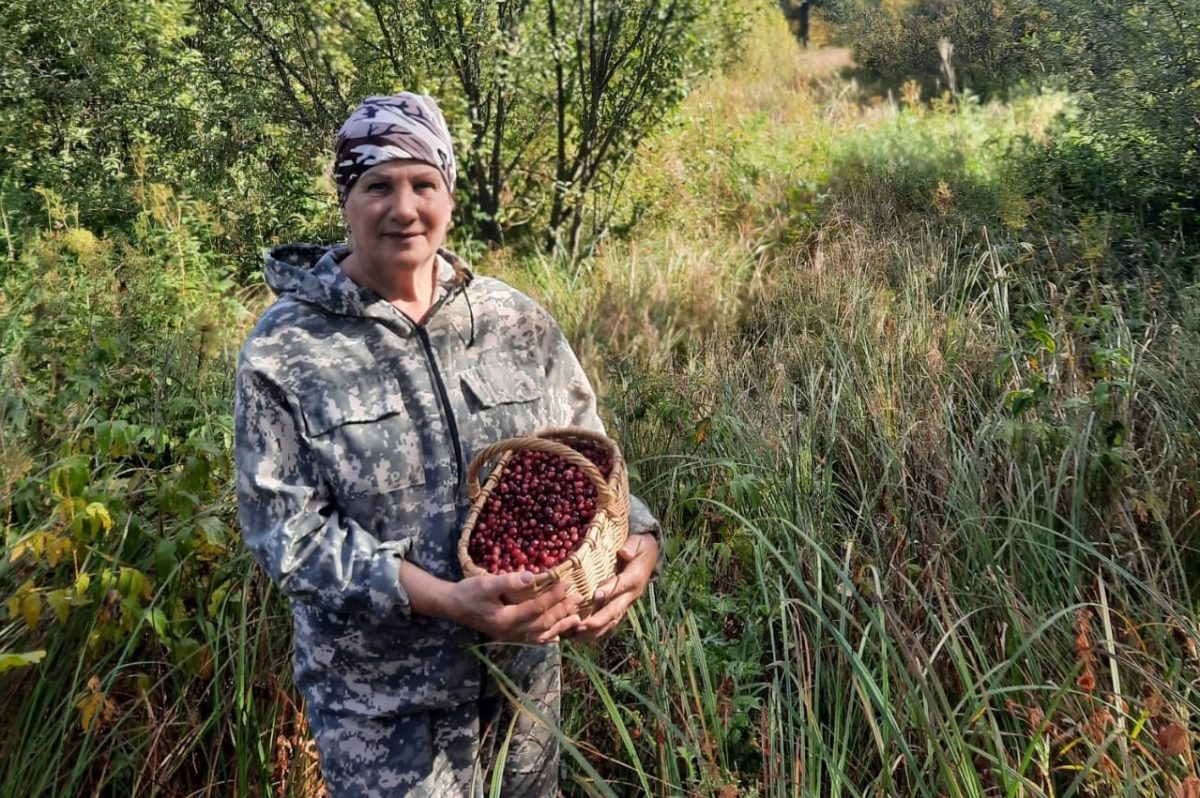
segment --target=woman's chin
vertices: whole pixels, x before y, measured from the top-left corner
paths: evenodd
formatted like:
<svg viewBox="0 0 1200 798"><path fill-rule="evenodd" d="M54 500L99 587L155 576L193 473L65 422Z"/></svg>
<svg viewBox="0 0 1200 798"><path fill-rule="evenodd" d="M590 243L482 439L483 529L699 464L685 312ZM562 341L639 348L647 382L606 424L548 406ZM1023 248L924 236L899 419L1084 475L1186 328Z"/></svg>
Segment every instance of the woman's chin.
<svg viewBox="0 0 1200 798"><path fill-rule="evenodd" d="M400 272L418 270L432 263L436 254L436 250L425 246L410 245L399 247L388 247L376 253L367 261L371 269L381 272L400 271Z"/></svg>

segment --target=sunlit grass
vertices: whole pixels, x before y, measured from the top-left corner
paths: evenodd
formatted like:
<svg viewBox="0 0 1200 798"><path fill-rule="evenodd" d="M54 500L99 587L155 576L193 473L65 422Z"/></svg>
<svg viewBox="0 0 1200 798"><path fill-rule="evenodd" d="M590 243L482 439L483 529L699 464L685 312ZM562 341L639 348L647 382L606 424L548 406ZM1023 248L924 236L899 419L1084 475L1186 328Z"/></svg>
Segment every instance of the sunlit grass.
<svg viewBox="0 0 1200 798"><path fill-rule="evenodd" d="M568 646L565 789L569 795L750 796L1052 796L1192 794L1200 676L1198 613L1200 290L1149 271L1110 280L1109 219L1072 220L1028 189L1021 158L1054 132L1067 98L1053 93L982 105L970 98L869 97L838 72L850 59L845 50L798 51L774 5L762 4L741 61L693 92L669 129L648 141L624 187L625 217L639 220L577 266L501 249L473 264L532 293L560 319L600 388L611 428L622 442L636 487L665 524L668 567L618 638L594 649ZM233 538L228 453L228 361L251 315L220 284L221 270L205 253L205 210L151 195L139 240L121 248L59 219L8 269L0 309L38 321L47 349L20 323L3 326L10 376L64 351L72 357L52 387L76 397L65 409L4 400L0 455L8 509L0 600L21 599L0 625L0 650L46 652L40 663L0 674L8 720L0 737L0 794L313 795L316 761L290 687L288 613ZM98 426L88 396L111 391L126 427ZM31 551L29 534L71 536L79 543L67 552ZM51 301L59 292L86 299L89 315ZM121 282L162 262L167 279ZM157 323L173 332L147 343L142 332ZM149 312L179 299L169 320Z"/></svg>

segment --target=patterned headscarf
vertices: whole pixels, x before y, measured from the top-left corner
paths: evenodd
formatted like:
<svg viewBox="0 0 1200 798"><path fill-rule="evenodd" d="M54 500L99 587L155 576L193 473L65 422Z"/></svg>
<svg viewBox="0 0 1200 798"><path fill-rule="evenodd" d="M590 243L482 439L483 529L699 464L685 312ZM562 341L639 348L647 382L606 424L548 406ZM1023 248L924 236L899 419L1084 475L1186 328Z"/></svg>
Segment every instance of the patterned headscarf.
<svg viewBox="0 0 1200 798"><path fill-rule="evenodd" d="M342 126L335 139L334 175L340 203L344 205L352 186L363 173L375 165L394 159L412 159L428 163L440 171L449 192L453 193L456 176L456 164L450 135L443 116L435 100L428 96L403 92L393 96L373 96L363 100Z"/></svg>

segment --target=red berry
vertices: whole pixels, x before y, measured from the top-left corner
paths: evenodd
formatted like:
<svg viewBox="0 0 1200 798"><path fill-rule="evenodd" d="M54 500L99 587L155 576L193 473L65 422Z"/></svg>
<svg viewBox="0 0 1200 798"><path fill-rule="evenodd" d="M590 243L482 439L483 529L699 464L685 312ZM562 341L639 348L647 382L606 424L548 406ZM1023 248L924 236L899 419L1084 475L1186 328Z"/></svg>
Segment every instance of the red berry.
<svg viewBox="0 0 1200 798"><path fill-rule="evenodd" d="M518 452L510 458L490 497L484 501L467 550L473 560L491 573L511 572L524 567L536 574L555 566L568 557L584 538L595 511L597 493L594 485L579 468L556 456L537 452ZM604 447L588 440L568 444L592 461L606 478L611 474L612 459Z"/></svg>

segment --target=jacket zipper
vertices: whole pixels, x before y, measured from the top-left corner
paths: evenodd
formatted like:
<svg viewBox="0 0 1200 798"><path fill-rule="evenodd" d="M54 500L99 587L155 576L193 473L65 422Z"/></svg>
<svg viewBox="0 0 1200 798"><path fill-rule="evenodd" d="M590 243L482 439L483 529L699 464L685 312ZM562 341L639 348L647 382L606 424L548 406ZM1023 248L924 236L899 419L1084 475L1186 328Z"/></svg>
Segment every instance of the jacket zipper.
<svg viewBox="0 0 1200 798"><path fill-rule="evenodd" d="M431 342L426 329L423 325L414 325L419 337L433 377L439 400L445 414L449 435L451 439L455 457L456 473L456 496L462 492L465 469L461 444L452 405L440 371L437 366Z"/></svg>

